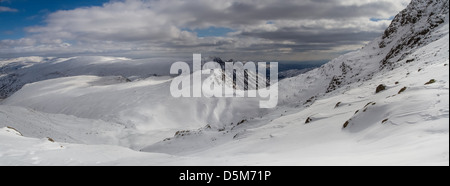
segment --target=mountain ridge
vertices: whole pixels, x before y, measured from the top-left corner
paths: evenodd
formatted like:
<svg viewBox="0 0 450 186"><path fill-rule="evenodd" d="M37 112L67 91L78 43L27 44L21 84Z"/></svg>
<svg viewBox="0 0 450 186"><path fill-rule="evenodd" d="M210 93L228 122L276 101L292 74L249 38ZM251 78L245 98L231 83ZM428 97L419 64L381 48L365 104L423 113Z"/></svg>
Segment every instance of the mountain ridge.
<svg viewBox="0 0 450 186"><path fill-rule="evenodd" d="M341 56L318 68L295 77L284 79L279 82L279 104L277 108L259 110L253 100L213 99L173 99L165 92L171 80L154 77L134 82L125 82L117 78L90 76L76 76L36 82L25 86L0 104L0 120L8 123L0 123L0 127L11 126L28 137L42 138L41 141L18 136L6 128L0 130L0 139L16 144L16 148L0 143L0 152L7 152L0 156L0 163L12 161L27 164L36 163L36 157L46 160L37 164L74 164L63 157L75 158L76 164L89 164L96 161L101 164L164 165L407 165L448 165L449 161L449 84L448 1L440 0L433 1L413 0L410 5L395 18L385 33L359 50ZM94 152L95 156L88 160L85 156L70 156L75 152ZM48 142L46 137L51 137L56 143ZM427 33L421 34L426 27L430 27ZM100 132L91 131L95 126ZM422 16L414 18L421 11ZM18 151L23 155L14 156ZM381 84L384 89L377 90ZM71 121L62 124L65 119Z"/></svg>

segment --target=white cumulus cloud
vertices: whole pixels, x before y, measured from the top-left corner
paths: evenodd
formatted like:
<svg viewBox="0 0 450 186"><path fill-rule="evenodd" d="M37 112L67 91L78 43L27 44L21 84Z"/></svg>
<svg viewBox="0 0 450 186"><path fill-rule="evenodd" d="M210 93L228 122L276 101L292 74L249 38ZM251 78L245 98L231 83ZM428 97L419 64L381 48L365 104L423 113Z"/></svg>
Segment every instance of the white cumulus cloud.
<svg viewBox="0 0 450 186"><path fill-rule="evenodd" d="M327 52L347 46L360 46L378 36L389 24L388 20L375 22L369 20L373 18L384 19L393 16L406 6L408 0L393 1L389 0L347 0L339 1L329 0L311 1L287 0L283 1L265 0L168 0L161 1L144 0L113 0L100 6L95 6L52 12L45 20L45 24L25 28L30 36L17 40L1 40L0 54L10 54L18 51L35 55L48 54L71 54L96 53L125 54L134 55L138 53L152 55L182 55L192 53L204 52L243 57L269 55L282 53L287 54L299 54L311 51L318 51L322 50ZM233 32L223 36L213 37L197 37L196 33L191 30L212 28L230 28Z"/></svg>

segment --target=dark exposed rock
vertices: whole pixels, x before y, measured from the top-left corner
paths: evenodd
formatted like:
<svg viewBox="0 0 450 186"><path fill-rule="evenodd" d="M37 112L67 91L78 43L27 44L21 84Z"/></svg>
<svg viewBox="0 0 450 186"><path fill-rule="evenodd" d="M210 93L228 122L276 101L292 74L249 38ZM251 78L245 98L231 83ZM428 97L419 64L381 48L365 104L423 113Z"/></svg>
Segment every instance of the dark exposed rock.
<svg viewBox="0 0 450 186"><path fill-rule="evenodd" d="M379 48L385 48L388 46L392 46L392 47L380 63L380 68L383 69L392 65L396 61L402 60L406 55L399 56L400 53L409 54L416 48L427 43L426 40L431 40L433 37L427 37L431 32L442 24L449 11L449 0L413 0L408 6L408 7L398 14L393 20L389 27L385 31L379 44ZM409 27L409 32L404 33L404 30ZM428 11L432 13L429 14L425 13ZM401 33L399 28L403 28ZM412 62L408 59L407 63ZM424 25L420 27L416 25Z"/></svg>
<svg viewBox="0 0 450 186"><path fill-rule="evenodd" d="M338 102L335 106L334 108L336 108L340 106L341 102Z"/></svg>
<svg viewBox="0 0 450 186"><path fill-rule="evenodd" d="M312 120L310 117L308 117L305 122L305 124L307 124L313 121Z"/></svg>
<svg viewBox="0 0 450 186"><path fill-rule="evenodd" d="M376 93L378 93L382 91L386 90L386 86L382 84L380 84L376 89Z"/></svg>
<svg viewBox="0 0 450 186"><path fill-rule="evenodd" d="M407 87L404 87L397 93L400 94L407 90Z"/></svg>
<svg viewBox="0 0 450 186"><path fill-rule="evenodd" d="M428 85L436 83L436 80L434 79L432 79L428 82L424 84L427 85Z"/></svg>
<svg viewBox="0 0 450 186"><path fill-rule="evenodd" d="M343 129L347 128L349 124L349 121L346 121L343 126Z"/></svg>

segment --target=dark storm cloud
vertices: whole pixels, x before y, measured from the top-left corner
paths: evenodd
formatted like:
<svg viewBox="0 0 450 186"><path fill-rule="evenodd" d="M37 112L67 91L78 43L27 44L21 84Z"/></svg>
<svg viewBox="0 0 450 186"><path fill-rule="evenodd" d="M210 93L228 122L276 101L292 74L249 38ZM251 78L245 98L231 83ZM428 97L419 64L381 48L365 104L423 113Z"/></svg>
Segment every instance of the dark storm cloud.
<svg viewBox="0 0 450 186"><path fill-rule="evenodd" d="M276 51L293 53L297 52L329 50L347 45L360 45L379 36L387 25L388 21L371 22L370 18L385 18L396 14L404 6L401 2L409 0L394 1L386 0L367 0L363 2L355 0L336 1L332 0L305 1L291 0L276 1L272 0L159 0L114 0L101 6L97 6L58 11L49 14L43 24L26 28L29 37L13 40L1 40L0 55L15 53L19 54L32 53L59 54L63 53L84 54L100 54L118 51L129 51L133 53L182 52L241 53L250 52L255 55L262 56L268 51ZM215 37L199 37L191 30L207 29L212 27L229 29L233 32Z"/></svg>
<svg viewBox="0 0 450 186"><path fill-rule="evenodd" d="M348 30L341 30L331 31L325 30L316 33L306 32L299 30L287 28L282 29L274 32L244 32L239 35L243 36L248 37L262 38L270 40L279 41L291 41L297 43L311 43L334 44L357 44L366 41L370 40L380 35L380 32L356 32Z"/></svg>
<svg viewBox="0 0 450 186"><path fill-rule="evenodd" d="M268 3L262 4L242 2L233 2L231 6L219 10L211 8L206 5L199 2L195 3L191 3L182 9L175 9L174 7L170 7L167 11L165 8L162 12L168 12L191 16L197 18L187 22L184 24L195 26L208 24L235 25L249 25L256 24L270 20L288 20L311 19L340 19L360 17L375 17L384 16L386 12L394 12L396 9L392 2L373 2L361 5L340 5L338 1L331 1L323 0L317 2L315 1L307 3L303 3L299 4L300 1L273 1Z"/></svg>

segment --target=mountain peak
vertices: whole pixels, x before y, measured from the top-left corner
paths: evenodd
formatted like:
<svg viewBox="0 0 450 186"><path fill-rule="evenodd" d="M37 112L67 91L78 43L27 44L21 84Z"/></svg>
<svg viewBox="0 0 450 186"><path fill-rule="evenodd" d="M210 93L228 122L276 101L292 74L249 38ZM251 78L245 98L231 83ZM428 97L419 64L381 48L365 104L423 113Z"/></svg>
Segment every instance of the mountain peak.
<svg viewBox="0 0 450 186"><path fill-rule="evenodd" d="M285 99L279 102L289 104L299 99L309 102L325 94L334 92L336 90L354 83L362 83L372 79L378 74L395 69L408 63L414 62L417 57L413 53L430 44L448 36L448 28L449 0L413 0L410 4L393 19L391 24L382 35L359 50L345 54L310 72L287 81L293 81L287 89L283 89L280 98ZM297 95L302 94L296 97L284 92L289 92L294 87L302 91L292 94ZM294 82L302 82L304 85L296 83Z"/></svg>
<svg viewBox="0 0 450 186"><path fill-rule="evenodd" d="M426 45L428 43L439 39L430 37L431 33L444 23L448 22L449 4L449 0L413 0L408 6L395 17L389 27L385 31L379 43L379 48L388 50L385 57L380 63L381 68L385 68L398 61L402 60L415 48Z"/></svg>

